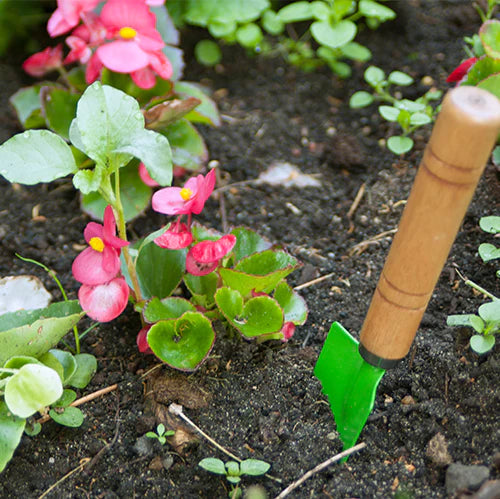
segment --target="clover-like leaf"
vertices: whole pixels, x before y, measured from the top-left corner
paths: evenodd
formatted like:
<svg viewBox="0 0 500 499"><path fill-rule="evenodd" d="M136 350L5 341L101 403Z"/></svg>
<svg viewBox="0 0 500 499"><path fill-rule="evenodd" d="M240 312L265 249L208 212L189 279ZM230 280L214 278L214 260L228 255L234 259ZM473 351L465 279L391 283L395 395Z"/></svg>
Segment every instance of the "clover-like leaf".
<svg viewBox="0 0 500 499"><path fill-rule="evenodd" d="M500 232L500 216L485 216L480 219L479 224L482 230L489 233L495 234Z"/></svg>
<svg viewBox="0 0 500 499"><path fill-rule="evenodd" d="M79 408L70 406L61 410L57 409L51 409L49 412L50 417L56 422L61 425L74 428L81 426L84 420L84 416L82 412Z"/></svg>
<svg viewBox="0 0 500 499"><path fill-rule="evenodd" d="M481 243L478 249L478 252L483 261L486 262L499 258L500 258L500 248L498 248L492 244L488 243Z"/></svg>
<svg viewBox="0 0 500 499"><path fill-rule="evenodd" d="M479 307L478 311L479 315L485 322L490 323L498 323L500 329L500 300L493 300L493 301L483 304Z"/></svg>
<svg viewBox="0 0 500 499"><path fill-rule="evenodd" d="M161 300L155 296L148 302L147 302L142 311L145 321L151 324L164 320L171 319L176 319L186 312L189 311L195 312L196 310L194 306L187 300L179 297L169 297Z"/></svg>
<svg viewBox="0 0 500 499"><path fill-rule="evenodd" d="M67 385L82 389L86 387L91 380L97 370L97 361L94 355L84 353L73 355L76 365L76 369L70 377L65 381Z"/></svg>
<svg viewBox="0 0 500 499"><path fill-rule="evenodd" d="M305 300L284 281L282 281L277 286L274 292L274 298L283 310L285 322L291 322L297 325L304 324L307 318L308 312L307 306Z"/></svg>
<svg viewBox="0 0 500 499"><path fill-rule="evenodd" d="M338 48L352 41L356 34L357 28L355 22L344 20L332 26L329 22L319 21L313 22L310 29L313 37L319 44L332 48Z"/></svg>
<svg viewBox="0 0 500 499"><path fill-rule="evenodd" d="M356 91L351 97L349 102L349 106L354 109L362 108L367 106L373 103L374 99L373 95L365 91Z"/></svg>
<svg viewBox="0 0 500 499"><path fill-rule="evenodd" d="M488 352L494 347L495 343L495 337L492 335L482 335L478 334L474 335L470 338L470 345L473 350L480 355Z"/></svg>
<svg viewBox="0 0 500 499"><path fill-rule="evenodd" d="M393 136L388 139L387 144L388 148L395 154L400 155L405 153L411 150L413 146L413 141L411 138L403 136Z"/></svg>
<svg viewBox="0 0 500 499"><path fill-rule="evenodd" d="M154 354L164 362L173 368L185 371L194 371L204 362L212 349L215 339L215 335L210 320L200 313L196 312L186 312L179 319L166 320L158 322L152 326L147 335L147 341Z"/></svg>

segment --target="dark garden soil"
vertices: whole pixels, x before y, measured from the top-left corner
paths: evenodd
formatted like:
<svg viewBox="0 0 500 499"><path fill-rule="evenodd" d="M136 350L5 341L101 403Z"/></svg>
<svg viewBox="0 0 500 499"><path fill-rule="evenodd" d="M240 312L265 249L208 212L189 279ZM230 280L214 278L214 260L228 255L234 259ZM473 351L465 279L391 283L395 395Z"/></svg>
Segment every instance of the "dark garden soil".
<svg viewBox="0 0 500 499"><path fill-rule="evenodd" d="M257 345L220 334L210 358L195 375L179 374L138 353L134 340L141 324L131 308L113 323L100 325L83 340L83 349L98 357L99 371L82 395L117 383L119 388L81 407L86 417L81 429L67 429L48 421L40 435L24 438L0 480L0 498L35 498L64 478L46 497L99 498L166 497L170 498L227 497L228 487L224 479L201 470L197 464L204 457L227 457L188 428L177 448L142 437L162 420L168 428L180 423L166 409L172 401L182 404L187 415L214 439L241 458L260 458L272 464L270 474L281 479L282 484L265 477L245 480L243 484L260 483L272 497L311 468L339 452L342 447L331 412L312 370L332 321L338 320L353 334L360 329L388 249L429 134L429 129L417 135L415 151L399 160L378 144L389 130L374 108L352 112L346 104L353 91L362 88L363 67L355 67L353 78L341 82L326 70L305 74L276 59L248 58L238 47L228 47L220 70L206 70L189 61L186 79L205 82L213 91L224 118L220 129L203 128L212 159L220 164L222 182L235 185L212 196L199 220L222 230L223 226L248 225L273 242L283 244L305 264L289 281L295 286L329 274L328 279L301 289L310 309L308 320L288 344ZM289 496L301 498L446 497L445 466L426 454L429 442L438 432L444 436L453 463L485 465L492 479L499 478L500 426L500 348L481 358L468 349L469 331L445 326L448 313L473 313L484 300L461 282L454 267L498 296L500 287L493 264L481 264L476 248L489 237L478 229L479 217L499 213L500 180L498 171L489 163L443 271L408 358L384 376L378 389L374 410L360 437L368 446L343 465L334 465L305 482ZM40 261L55 270L73 299L78 286L71 276L71 262L84 245L82 231L89 219L79 210L79 200L68 179L36 187L12 186L0 178L0 276L35 273L58 300L57 287L43 271L14 257L15 252ZM462 37L476 32L480 21L469 1L394 1L399 17L374 32L362 32L361 39L373 52L373 63L388 71L399 69L410 73L417 82L429 76L438 88L446 89L445 77L462 58ZM276 161L286 161L321 180L321 187L289 188L249 183ZM28 80L19 69L21 59L12 58L1 66L1 142L20 130L7 107L7 98ZM166 219L150 210L130 224L130 236L140 237L164 224ZM352 217L346 216L362 184L366 191ZM420 83L405 94L413 99L430 87ZM378 242L356 246L379 235Z"/></svg>

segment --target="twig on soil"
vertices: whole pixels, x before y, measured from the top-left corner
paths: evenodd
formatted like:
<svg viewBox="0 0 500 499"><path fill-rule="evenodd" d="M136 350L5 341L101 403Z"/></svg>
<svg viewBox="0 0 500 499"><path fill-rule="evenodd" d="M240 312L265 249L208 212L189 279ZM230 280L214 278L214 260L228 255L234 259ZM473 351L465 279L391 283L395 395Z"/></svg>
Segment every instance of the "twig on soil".
<svg viewBox="0 0 500 499"><path fill-rule="evenodd" d="M291 484L280 493L275 499L282 499L308 479L315 474L319 472L345 457L366 447L366 443L361 443L344 451L332 457L307 472L299 479Z"/></svg>
<svg viewBox="0 0 500 499"><path fill-rule="evenodd" d="M452 264L455 270L458 275L462 280L464 283L483 295L492 300L498 300L498 298L494 295L466 277L461 272L456 264Z"/></svg>
<svg viewBox="0 0 500 499"><path fill-rule="evenodd" d="M379 244L381 240L388 238L392 235L396 233L398 229L394 228L380 233L367 240L361 242L352 247L349 251L348 256L359 255L370 245Z"/></svg>
<svg viewBox="0 0 500 499"><path fill-rule="evenodd" d="M83 458L78 466L69 472L60 479L46 490L42 495L40 495L38 499L42 499L53 490L61 483L74 474L82 470L91 460L91 458Z"/></svg>
<svg viewBox="0 0 500 499"><path fill-rule="evenodd" d="M217 448L230 457L241 464L242 460L219 444L207 434L193 422L183 413L183 409L181 405L173 403L171 403L169 407L169 411L173 414L178 416L191 426L197 431L206 439L211 443ZM265 474L266 477L279 483L283 483L281 479L274 477L268 474Z"/></svg>
<svg viewBox="0 0 500 499"><path fill-rule="evenodd" d="M119 384L115 384L96 391L78 399L71 403L69 406L76 407L85 403L93 400L101 396L117 389ZM48 413L37 420L36 422L42 424L52 419Z"/></svg>
<svg viewBox="0 0 500 499"><path fill-rule="evenodd" d="M347 214L347 218L351 219L359 205L362 198L364 194L366 186L366 183L363 183L359 189L351 206Z"/></svg>
<svg viewBox="0 0 500 499"><path fill-rule="evenodd" d="M294 287L294 290L300 290L311 286L319 283L333 276L334 275L333 271L332 273L330 273L307 282Z"/></svg>

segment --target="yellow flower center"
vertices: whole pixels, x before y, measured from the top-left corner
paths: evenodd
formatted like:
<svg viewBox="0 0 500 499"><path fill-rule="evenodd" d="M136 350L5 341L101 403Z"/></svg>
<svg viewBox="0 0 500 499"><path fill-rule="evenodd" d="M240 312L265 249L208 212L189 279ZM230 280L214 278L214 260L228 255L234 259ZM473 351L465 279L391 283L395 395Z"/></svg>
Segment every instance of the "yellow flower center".
<svg viewBox="0 0 500 499"><path fill-rule="evenodd" d="M122 38L127 40L132 39L137 35L137 31L134 28L126 26L127 27L123 27L119 30L119 34Z"/></svg>
<svg viewBox="0 0 500 499"><path fill-rule="evenodd" d="M101 252L103 252L104 248L104 244L103 240L99 237L92 237L89 242L90 247L96 251Z"/></svg>
<svg viewBox="0 0 500 499"><path fill-rule="evenodd" d="M193 191L191 189L187 188L182 188L180 192L180 195L184 201L188 201L191 197L193 195Z"/></svg>

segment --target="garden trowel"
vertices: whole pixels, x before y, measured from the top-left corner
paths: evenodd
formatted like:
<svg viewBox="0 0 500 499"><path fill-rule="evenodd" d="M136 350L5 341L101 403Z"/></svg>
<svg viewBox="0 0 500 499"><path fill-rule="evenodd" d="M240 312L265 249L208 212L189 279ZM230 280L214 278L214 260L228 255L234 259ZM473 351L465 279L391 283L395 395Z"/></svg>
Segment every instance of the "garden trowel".
<svg viewBox="0 0 500 499"><path fill-rule="evenodd" d="M378 384L386 370L395 366L409 351L420 322L476 187L500 130L500 101L488 91L470 86L462 86L449 91L445 97L431 137L425 151L408 200L360 333L359 344L338 322L332 325L315 367L315 374L319 379L328 398L345 449L352 447L358 438L373 407Z"/></svg>

